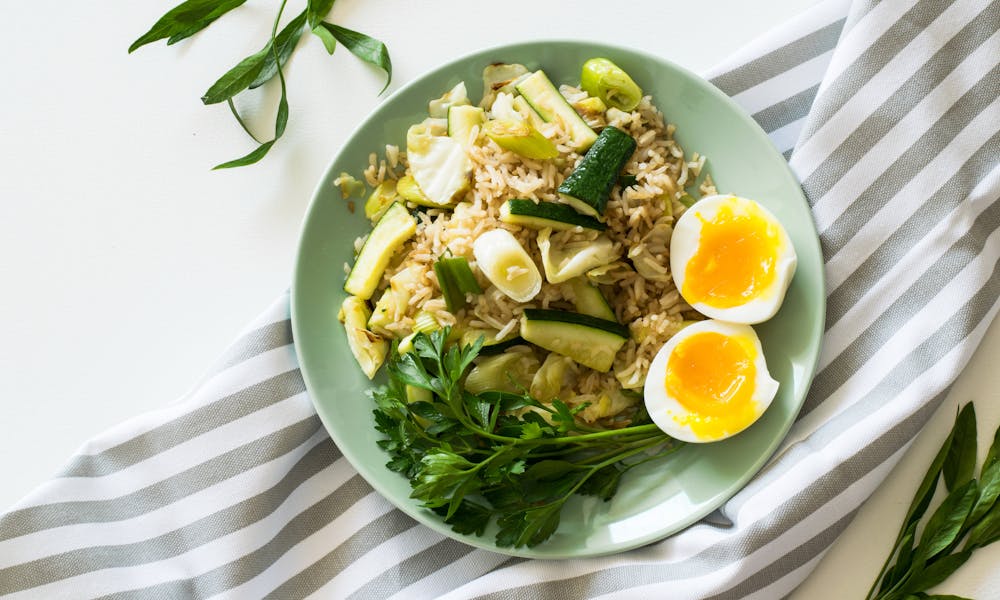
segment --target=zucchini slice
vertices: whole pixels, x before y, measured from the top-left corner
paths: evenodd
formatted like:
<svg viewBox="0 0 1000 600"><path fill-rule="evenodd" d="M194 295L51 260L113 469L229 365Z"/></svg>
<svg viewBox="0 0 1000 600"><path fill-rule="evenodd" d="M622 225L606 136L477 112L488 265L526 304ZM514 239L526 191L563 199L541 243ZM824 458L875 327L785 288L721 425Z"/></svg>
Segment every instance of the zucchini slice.
<svg viewBox="0 0 1000 600"><path fill-rule="evenodd" d="M365 301L355 296L348 296L342 304L340 316L345 328L349 348L362 370L369 379L373 378L375 373L383 363L389 348L389 343L366 328L367 323L371 314Z"/></svg>
<svg viewBox="0 0 1000 600"><path fill-rule="evenodd" d="M525 340L543 348L571 358L578 363L601 372L606 372L610 370L616 354L629 338L628 328L615 322L577 313L555 310L525 309L522 317L521 328L521 335Z"/></svg>
<svg viewBox="0 0 1000 600"><path fill-rule="evenodd" d="M373 191L365 203L364 210L366 217L375 222L379 219L398 196L396 189L396 180L385 180L375 187Z"/></svg>
<svg viewBox="0 0 1000 600"><path fill-rule="evenodd" d="M592 316L612 322L617 322L617 317L598 287L590 283L584 275L572 279L568 282L572 289L574 300L574 305L577 311L583 314Z"/></svg>
<svg viewBox="0 0 1000 600"><path fill-rule="evenodd" d="M350 294L364 300L371 298L392 256L416 231L416 221L401 203L395 201L377 222L364 244L344 285L344 290Z"/></svg>
<svg viewBox="0 0 1000 600"><path fill-rule="evenodd" d="M598 217L603 215L612 189L618 180L620 172L636 148L636 142L630 135L614 126L605 127L592 146L573 171L557 189L562 199L581 213Z"/></svg>
<svg viewBox="0 0 1000 600"><path fill-rule="evenodd" d="M576 150L583 151L591 147L598 138L597 134L593 131L559 92L543 71L539 70L516 84L516 89L525 99L530 106L547 122L558 121L569 134L573 146Z"/></svg>
<svg viewBox="0 0 1000 600"><path fill-rule="evenodd" d="M481 349L479 354L482 356L489 356L503 353L508 348L519 345L525 345L527 342L519 336L517 336L501 341L489 340L485 342Z"/></svg>
<svg viewBox="0 0 1000 600"><path fill-rule="evenodd" d="M501 206L500 213L500 220L507 223L520 225L535 229L551 228L555 230L570 230L578 226L588 229L603 231L608 227L593 217L582 215L566 204L542 201L537 203L527 199L511 199Z"/></svg>

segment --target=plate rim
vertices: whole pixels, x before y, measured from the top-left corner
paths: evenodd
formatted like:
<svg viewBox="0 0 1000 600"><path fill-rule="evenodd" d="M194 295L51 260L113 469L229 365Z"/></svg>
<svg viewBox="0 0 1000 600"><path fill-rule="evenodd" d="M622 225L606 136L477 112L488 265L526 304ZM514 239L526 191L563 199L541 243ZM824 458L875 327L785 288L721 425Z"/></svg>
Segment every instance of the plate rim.
<svg viewBox="0 0 1000 600"><path fill-rule="evenodd" d="M312 404L323 425L343 456L366 482L388 502L418 522L449 538L482 549L506 555L525 558L562 559L597 557L621 553L659 541L682 532L723 505L748 484L774 455L798 417L815 376L821 349L826 316L826 287L822 249L813 218L809 219L813 235L809 236L807 242L820 261L816 292L823 301L807 349L813 356L802 376L805 383L802 394L793 398L792 415L769 442L756 461L718 495L719 499L709 508L690 512L688 518L677 521L669 532L656 531L601 550L569 552L544 552L545 543L531 548L502 548L495 545L491 538L457 534L433 513L413 502L397 503L391 499L392 494L378 477L368 477L356 450L341 445L311 390L317 388L300 354L300 346L293 342L303 333L299 305L302 300L299 295L306 235L309 224L320 203L319 197L337 164L363 128L374 120L381 107L394 101L427 78L479 57L511 51L527 45L564 45L593 48L600 53L626 53L654 63L664 63L703 87L723 103L760 138L765 141L774 158L780 159L780 176L809 211L808 201L788 162L774 146L766 132L739 104L704 77L671 60L634 47L570 38L535 38L497 45L470 52L425 70L380 101L352 129L337 152L333 154L314 187L299 230L289 302L293 344L299 368Z"/></svg>

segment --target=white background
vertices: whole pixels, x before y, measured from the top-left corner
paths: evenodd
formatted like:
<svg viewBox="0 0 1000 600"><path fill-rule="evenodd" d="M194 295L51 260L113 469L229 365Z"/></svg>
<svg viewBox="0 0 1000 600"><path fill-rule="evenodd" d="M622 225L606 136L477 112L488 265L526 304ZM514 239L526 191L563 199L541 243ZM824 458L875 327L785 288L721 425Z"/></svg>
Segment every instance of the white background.
<svg viewBox="0 0 1000 600"><path fill-rule="evenodd" d="M265 43L277 2L249 2L193 38L168 48L159 43L128 55L125 50L173 3L96 1L51 6L30 2L6 5L0 31L5 46L0 107L0 430L0 511L52 474L85 439L140 412L171 402L188 391L248 321L289 285L299 227L317 178L354 126L381 100L382 75L341 49L328 57L318 40L304 36L287 70L291 116L286 134L260 165L216 173L209 167L248 152L253 146L222 105L204 107L198 99L220 74ZM767 29L810 7L815 0L640 2L508 0L504 2L338 0L329 20L380 38L389 45L394 65L393 90L442 62L488 46L537 38L577 38L637 47L702 72ZM961 401L976 400L983 452L1000 420L1000 326L993 324L981 349L930 426L795 598L860 598L880 565L915 488ZM979 554L941 589L982 598L1000 598L1000 574L983 581L991 564L1000 564L1000 549ZM278 90L269 85L237 102L263 140L270 136ZM291 0L287 13L296 14L304 3Z"/></svg>

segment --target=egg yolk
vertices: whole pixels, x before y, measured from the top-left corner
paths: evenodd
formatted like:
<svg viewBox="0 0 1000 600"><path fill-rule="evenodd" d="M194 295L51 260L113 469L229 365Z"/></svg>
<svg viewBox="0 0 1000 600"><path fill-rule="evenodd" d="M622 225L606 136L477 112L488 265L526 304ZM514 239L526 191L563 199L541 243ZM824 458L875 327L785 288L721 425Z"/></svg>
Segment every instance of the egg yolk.
<svg viewBox="0 0 1000 600"><path fill-rule="evenodd" d="M702 225L697 250L686 266L682 294L690 302L700 302L716 308L729 308L741 305L762 295L775 281L775 269L781 241L779 227L749 203L741 203L739 212L730 204L722 205L710 221L699 215Z"/></svg>
<svg viewBox="0 0 1000 600"><path fill-rule="evenodd" d="M754 421L757 415L757 409L753 397L757 370L754 360L756 349L752 342L714 332L703 332L691 336L678 343L668 358L666 370L665 385L668 395L676 399L689 413L676 418L680 424L688 427L698 437L704 439L717 439L726 434L742 430Z"/></svg>

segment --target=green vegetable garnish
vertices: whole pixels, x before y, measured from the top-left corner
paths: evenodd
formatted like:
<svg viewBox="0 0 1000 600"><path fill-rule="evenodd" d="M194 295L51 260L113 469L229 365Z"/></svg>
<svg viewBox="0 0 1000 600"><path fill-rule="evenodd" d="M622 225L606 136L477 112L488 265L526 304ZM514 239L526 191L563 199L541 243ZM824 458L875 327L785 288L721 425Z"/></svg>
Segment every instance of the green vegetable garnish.
<svg viewBox="0 0 1000 600"><path fill-rule="evenodd" d="M642 90L625 71L606 58L593 58L584 63L581 74L581 88L592 96L600 98L609 106L626 111L631 111L638 105L642 97Z"/></svg>
<svg viewBox="0 0 1000 600"><path fill-rule="evenodd" d="M496 119L487 121L484 125L485 134L501 147L529 159L548 159L557 157L559 153L554 143L545 137L536 129L527 122L510 119Z"/></svg>
<svg viewBox="0 0 1000 600"><path fill-rule="evenodd" d="M433 267L449 312L454 313L466 305L466 293L480 294L482 291L465 257L442 257L435 262Z"/></svg>
<svg viewBox="0 0 1000 600"><path fill-rule="evenodd" d="M992 446L980 471L978 480L973 478L977 454L977 432L974 407L971 403L964 406L958 414L954 425L919 486L888 557L867 595L866 600L907 600L911 598L927 598L925 590L941 583L966 562L973 552L1000 539L1000 459L1000 429L996 432ZM939 483L943 479L948 494L927 520L918 536L919 522L928 509ZM937 597L959 598L955 596L932 596ZM889 565L894 556L896 563Z"/></svg>
<svg viewBox="0 0 1000 600"><path fill-rule="evenodd" d="M243 166L255 163L264 157L285 131L289 113L286 85L282 68L293 52L306 25L322 42L331 55L338 41L357 57L382 69L388 75L383 92L391 80L392 68L387 49L383 43L363 34L322 20L333 6L333 0L308 0L306 9L289 22L279 33L277 28L287 1L282 0L272 26L270 38L261 50L245 58L216 81L201 99L205 105L226 102L237 122L252 139L259 144L257 148L243 157L218 165L214 169ZM149 31L136 40L128 49L129 53L147 44L165 39L170 45L194 35L231 10L244 4L245 0L186 0L162 16ZM248 89L255 89L276 76L280 79L281 93L275 121L274 137L263 143L251 132L236 109L233 99L236 95Z"/></svg>
<svg viewBox="0 0 1000 600"><path fill-rule="evenodd" d="M682 204L688 208L694 205L698 201L694 197L689 194L685 193L678 199Z"/></svg>
<svg viewBox="0 0 1000 600"><path fill-rule="evenodd" d="M559 526L561 508L573 494L594 495L606 501L614 496L624 473L639 464L670 454L682 445L647 421L620 429L600 430L582 425L574 417L585 405L572 408L557 399L544 403L526 394L492 391L474 394L464 389L461 381L482 347L482 337L471 345L446 344L448 328L428 334L417 334L413 339L414 352L403 354L391 351L388 365L389 383L374 390L376 429L387 437L378 443L391 457L386 467L410 479L413 497L442 516L457 533L482 535L494 517L499 527L495 543L501 547L535 546L549 538ZM407 388L418 388L431 392L430 399L408 403Z"/></svg>
<svg viewBox="0 0 1000 600"><path fill-rule="evenodd" d="M638 181L636 176L631 174L621 174L618 178L617 183L621 188L625 188L637 185Z"/></svg>

